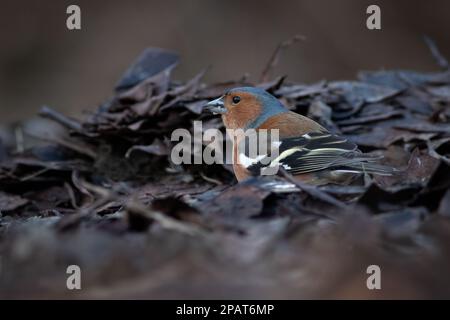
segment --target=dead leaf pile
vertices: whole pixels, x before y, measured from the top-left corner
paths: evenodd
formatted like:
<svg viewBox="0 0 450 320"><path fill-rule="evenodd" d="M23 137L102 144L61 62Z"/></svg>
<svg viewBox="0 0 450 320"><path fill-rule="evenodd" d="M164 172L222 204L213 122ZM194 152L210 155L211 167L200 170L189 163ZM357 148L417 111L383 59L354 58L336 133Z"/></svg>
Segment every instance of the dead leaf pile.
<svg viewBox="0 0 450 320"><path fill-rule="evenodd" d="M72 119L48 107L42 108L41 115L66 127L67 136L47 138L47 145L37 145L21 153L6 150L0 143L0 298L287 298L450 298L450 255L450 72L447 68L431 74L404 70L361 72L355 81L323 81L309 85L288 82L285 77L269 78L278 50L263 72L263 83L251 83L245 76L238 80L208 85L202 81L206 68L187 82L174 81L170 75L180 59L177 54L166 50L150 48L143 52L117 83L113 96L82 120ZM193 131L193 120L203 120L203 128L222 128L221 119L202 113L202 106L229 88L248 85L259 86L274 94L292 110L315 119L331 130L345 136L359 145L361 150L384 156L383 162L403 170L395 177L366 177L363 184L351 186L290 186L287 177L259 177L237 184L227 165L175 165L170 161L171 133L178 127ZM366 286L367 266L377 264L383 271L383 291L369 291ZM80 265L83 276L81 292L66 289L66 267L72 264Z"/></svg>

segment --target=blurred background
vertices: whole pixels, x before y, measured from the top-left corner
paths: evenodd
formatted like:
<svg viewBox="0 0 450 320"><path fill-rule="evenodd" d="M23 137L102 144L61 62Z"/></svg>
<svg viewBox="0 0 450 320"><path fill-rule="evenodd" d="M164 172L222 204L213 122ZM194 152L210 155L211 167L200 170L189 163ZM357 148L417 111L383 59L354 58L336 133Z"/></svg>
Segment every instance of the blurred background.
<svg viewBox="0 0 450 320"><path fill-rule="evenodd" d="M114 85L123 72L146 46L154 46L172 49L180 53L182 60L174 75L175 79L186 80L208 65L212 66L205 80L209 82L236 79L248 72L253 80L257 79L277 44L297 34L306 35L307 41L296 44L283 54L276 73L288 75L288 79L299 82L312 82L324 79L353 79L359 70L387 68L414 69L420 71L431 71L438 69L421 37L426 34L436 41L445 56L450 57L450 1L440 0L418 1L313 0L257 1L218 1L212 0L170 1L65 1L57 0L33 1L10 1L0 0L0 124L5 124L32 117L43 104L72 115L79 115L84 110L93 108L110 96ZM66 7L71 4L79 4L82 15L82 31L69 31L66 27ZM381 7L382 30L366 30L366 7L374 3Z"/></svg>

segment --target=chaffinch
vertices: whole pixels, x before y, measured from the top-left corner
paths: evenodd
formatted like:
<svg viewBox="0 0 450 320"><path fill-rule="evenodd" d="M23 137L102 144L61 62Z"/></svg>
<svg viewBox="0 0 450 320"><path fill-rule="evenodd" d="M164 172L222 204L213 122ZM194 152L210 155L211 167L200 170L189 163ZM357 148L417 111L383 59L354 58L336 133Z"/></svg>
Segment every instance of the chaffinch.
<svg viewBox="0 0 450 320"><path fill-rule="evenodd" d="M312 184L341 183L347 183L362 173L389 175L393 174L395 169L375 163L379 158L359 151L357 145L342 137L333 134L316 122L308 118L289 110L275 97L263 89L254 87L242 87L229 90L222 96L208 103L204 108L209 111L221 115L226 128L235 131L253 129L257 132L263 129L279 129L279 141L275 144L278 149L277 157L262 160L271 154L259 155L255 158L248 158L239 145L244 141L242 135L233 136L233 168L238 182L252 175L258 175L268 167L276 165L280 166L300 181Z"/></svg>

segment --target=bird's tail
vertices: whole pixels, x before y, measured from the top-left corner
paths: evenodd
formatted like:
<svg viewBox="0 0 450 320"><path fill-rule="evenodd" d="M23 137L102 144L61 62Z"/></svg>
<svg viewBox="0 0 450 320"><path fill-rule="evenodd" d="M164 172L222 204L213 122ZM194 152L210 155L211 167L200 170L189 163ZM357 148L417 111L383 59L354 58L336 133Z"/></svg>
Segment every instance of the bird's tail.
<svg viewBox="0 0 450 320"><path fill-rule="evenodd" d="M389 176L396 174L400 172L398 169L388 166L377 163L375 163L384 157L382 156L367 154L358 152L356 153L349 153L342 156L347 160L345 161L341 161L339 169L343 171L349 171L356 172L373 174Z"/></svg>
<svg viewBox="0 0 450 320"><path fill-rule="evenodd" d="M359 162L361 163L356 163L347 165L344 167L350 170L354 170L363 173L375 174L379 175L390 176L396 174L397 174L401 171L398 169L384 165L378 164L379 163L365 162Z"/></svg>

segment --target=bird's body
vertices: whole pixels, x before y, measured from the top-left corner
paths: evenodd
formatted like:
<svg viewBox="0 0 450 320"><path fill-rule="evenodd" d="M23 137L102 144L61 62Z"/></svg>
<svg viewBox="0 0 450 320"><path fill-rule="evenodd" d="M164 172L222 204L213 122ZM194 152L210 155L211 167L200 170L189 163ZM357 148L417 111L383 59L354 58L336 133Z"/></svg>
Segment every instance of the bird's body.
<svg viewBox="0 0 450 320"><path fill-rule="evenodd" d="M317 124L313 120L291 111L287 111L273 116L263 122L255 129L256 131L278 129L279 131L279 140L298 137L310 132L318 130L326 131L326 129ZM233 167L236 178L240 181L248 177L251 173L242 162L239 158L239 146L244 142L243 137L238 135L233 146ZM311 180L306 176L298 178L303 178L307 181ZM301 126L297 125L302 122ZM224 120L225 124L226 120Z"/></svg>
<svg viewBox="0 0 450 320"><path fill-rule="evenodd" d="M386 175L391 175L395 169L375 163L379 158L361 153L355 144L346 139L333 134L316 122L308 118L288 110L273 96L262 89L250 87L231 89L225 95L207 104L208 109L216 113L220 113L226 128L236 133L233 137L233 169L238 182L252 175L267 174L268 170L278 166L290 173L297 179L312 184L339 183L348 183L363 172ZM250 157L244 148L248 142L243 131L253 128L257 135L265 130L278 130L278 141L267 141L268 150L276 149L277 153L269 152Z"/></svg>

